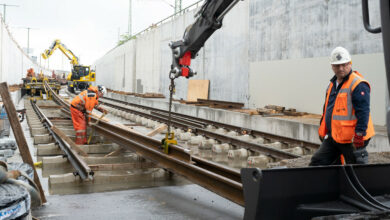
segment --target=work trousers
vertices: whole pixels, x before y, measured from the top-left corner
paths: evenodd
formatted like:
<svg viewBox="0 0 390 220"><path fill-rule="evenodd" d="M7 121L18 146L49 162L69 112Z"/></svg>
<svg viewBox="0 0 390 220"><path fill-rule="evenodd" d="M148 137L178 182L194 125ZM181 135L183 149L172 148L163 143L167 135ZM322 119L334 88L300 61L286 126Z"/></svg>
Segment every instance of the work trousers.
<svg viewBox="0 0 390 220"><path fill-rule="evenodd" d="M341 144L334 141L333 138L328 136L324 140L319 148L312 157L309 166L335 165L341 164L340 156L343 155L345 159L345 164L364 164L368 163L368 153L365 147L369 144L370 139L364 142L364 146L356 149L353 147L352 143L345 144Z"/></svg>
<svg viewBox="0 0 390 220"><path fill-rule="evenodd" d="M84 113L77 109L72 107L70 107L73 125L76 133L76 137L75 142L76 144L81 145L87 144L86 124L86 118Z"/></svg>

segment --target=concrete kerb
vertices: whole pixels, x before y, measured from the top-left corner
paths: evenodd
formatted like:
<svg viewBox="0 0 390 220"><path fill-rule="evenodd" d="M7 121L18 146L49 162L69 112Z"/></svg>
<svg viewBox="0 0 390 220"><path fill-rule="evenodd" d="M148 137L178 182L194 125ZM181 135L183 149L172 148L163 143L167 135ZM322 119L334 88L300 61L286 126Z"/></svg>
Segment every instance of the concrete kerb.
<svg viewBox="0 0 390 220"><path fill-rule="evenodd" d="M139 187L140 184L150 186L159 185L164 184L164 181L171 179L170 174L161 169L157 168L153 168L148 171L143 171L142 173L136 172L135 173L129 172L125 172L107 175L105 172L95 172L93 181L84 182L80 182L79 177L75 177L72 173L70 173L59 175L50 175L49 180L49 184L50 188L55 187L63 187L63 184L71 183L78 184L87 185L91 184L95 185L100 184L123 183L126 183L127 186ZM119 186L122 187L128 188L125 186Z"/></svg>
<svg viewBox="0 0 390 220"><path fill-rule="evenodd" d="M34 143L35 145L40 144L47 144L51 142L53 142L53 137L51 135L47 134L42 134L44 135L36 135L33 137L34 141Z"/></svg>
<svg viewBox="0 0 390 220"><path fill-rule="evenodd" d="M31 135L34 136L39 135L48 134L48 130L42 126L42 127L31 128Z"/></svg>
<svg viewBox="0 0 390 220"><path fill-rule="evenodd" d="M79 146L82 150L88 154L104 154L104 155L113 151L119 148L117 145L111 144L102 144L100 145L79 145ZM62 155L65 153L54 143L50 143L48 144L41 144L35 145L35 146L37 150L37 156L47 156L58 155Z"/></svg>

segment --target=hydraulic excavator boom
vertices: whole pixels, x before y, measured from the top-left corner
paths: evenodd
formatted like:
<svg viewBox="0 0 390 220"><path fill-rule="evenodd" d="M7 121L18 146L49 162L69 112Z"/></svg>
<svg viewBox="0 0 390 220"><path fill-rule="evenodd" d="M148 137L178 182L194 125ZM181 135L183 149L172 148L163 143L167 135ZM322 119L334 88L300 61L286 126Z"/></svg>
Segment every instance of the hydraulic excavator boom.
<svg viewBox="0 0 390 220"><path fill-rule="evenodd" d="M79 63L79 58L69 49L62 43L57 38L52 44L49 49L45 50L42 56L44 59L48 59L52 55L57 48L69 59L72 66L72 72L68 76L68 90L73 93L77 90L84 90L88 88L91 82L95 81L96 76L95 71L91 70L90 66L84 66Z"/></svg>
<svg viewBox="0 0 390 220"><path fill-rule="evenodd" d="M204 44L215 31L222 27L222 22L225 15L241 0L205 0L205 1L200 9L195 15L195 22L191 25L187 27L183 36L183 39L169 43L172 51L173 59L170 74L175 78L182 76L189 78L196 74L190 67L191 59L194 59L197 55L198 51L204 46Z"/></svg>
<svg viewBox="0 0 390 220"><path fill-rule="evenodd" d="M74 55L75 54L57 39L53 43L50 47L50 48L44 51L44 53L42 53L42 57L45 59L47 59L53 54L56 49L60 49L63 54L69 59L71 64L74 65L79 65L79 61L78 57Z"/></svg>

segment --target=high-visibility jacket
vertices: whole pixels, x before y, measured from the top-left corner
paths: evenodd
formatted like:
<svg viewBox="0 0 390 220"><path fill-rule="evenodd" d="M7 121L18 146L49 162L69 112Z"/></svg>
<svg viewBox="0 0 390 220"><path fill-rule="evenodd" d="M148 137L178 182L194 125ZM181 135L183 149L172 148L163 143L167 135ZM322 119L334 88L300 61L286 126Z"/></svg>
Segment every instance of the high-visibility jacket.
<svg viewBox="0 0 390 220"><path fill-rule="evenodd" d="M78 95L72 100L71 104L73 107L82 111L86 111L90 115L94 107L98 105L98 100L97 91L98 91L96 87L92 86L93 87L88 88L88 90L85 90Z"/></svg>
<svg viewBox="0 0 390 220"><path fill-rule="evenodd" d="M368 84L370 86L368 82L364 79L362 75L356 71L353 71L350 75L348 80L344 82L337 95L334 106L332 114L331 125L331 134L333 139L338 143L352 143L352 140L355 134L355 128L357 123L357 119L355 115L355 110L352 103L352 94L357 85L363 82ZM320 137L324 138L326 135L328 130L326 127L325 119L327 106L328 104L330 92L332 91L333 83L331 82L328 87L326 97L325 105L320 126L318 131ZM363 139L367 140L375 135L374 127L372 121L371 114L370 114L367 127L366 134Z"/></svg>

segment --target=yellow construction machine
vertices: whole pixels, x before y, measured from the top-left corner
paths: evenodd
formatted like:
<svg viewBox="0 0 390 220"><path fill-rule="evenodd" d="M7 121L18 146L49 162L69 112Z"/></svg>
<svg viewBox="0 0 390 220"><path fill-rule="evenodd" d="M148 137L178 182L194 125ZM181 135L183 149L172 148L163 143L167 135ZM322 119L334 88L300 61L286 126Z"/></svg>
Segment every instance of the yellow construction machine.
<svg viewBox="0 0 390 220"><path fill-rule="evenodd" d="M52 98L51 94L47 91L45 86L44 85L46 81L53 91L54 91L58 94L61 87L61 86L55 78L48 78L48 76L45 76L42 71L37 75L37 78L33 68L31 68L27 70L27 74L25 78L22 78L23 84L21 91L21 95L22 97L26 94L32 97L29 98L32 99L38 99L51 100Z"/></svg>
<svg viewBox="0 0 390 220"><path fill-rule="evenodd" d="M95 82L96 74L94 70L91 70L90 66L86 66L79 64L79 60L77 56L63 44L57 38L52 44L49 49L45 50L42 54L43 59L47 59L53 54L56 49L60 49L61 52L69 59L72 66L72 71L68 75L67 80L68 78L68 90L73 93L77 90L81 91L87 89L91 84L91 82Z"/></svg>

